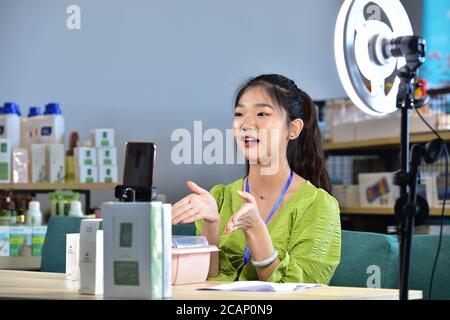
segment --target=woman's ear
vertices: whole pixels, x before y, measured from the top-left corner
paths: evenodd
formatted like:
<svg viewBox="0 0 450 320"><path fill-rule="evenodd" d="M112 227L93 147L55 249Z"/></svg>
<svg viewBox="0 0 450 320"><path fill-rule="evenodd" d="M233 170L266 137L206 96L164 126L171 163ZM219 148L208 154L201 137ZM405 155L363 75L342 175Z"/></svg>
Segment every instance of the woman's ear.
<svg viewBox="0 0 450 320"><path fill-rule="evenodd" d="M289 127L289 133L288 138L289 140L293 140L297 138L300 134L303 128L304 124L303 120L299 118L297 118L290 122Z"/></svg>

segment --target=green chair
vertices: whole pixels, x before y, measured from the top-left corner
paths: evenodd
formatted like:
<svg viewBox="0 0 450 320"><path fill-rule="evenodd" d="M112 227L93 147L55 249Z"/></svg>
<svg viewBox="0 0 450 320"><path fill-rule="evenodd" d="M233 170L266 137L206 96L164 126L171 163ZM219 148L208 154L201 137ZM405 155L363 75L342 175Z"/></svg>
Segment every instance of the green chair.
<svg viewBox="0 0 450 320"><path fill-rule="evenodd" d="M196 230L194 222L189 224L180 224L172 225L172 234L175 235L194 236L196 235Z"/></svg>
<svg viewBox="0 0 450 320"><path fill-rule="evenodd" d="M329 286L362 287L368 287L368 285L375 285L381 288L398 288L398 262L399 256L397 239L393 236L382 234L366 232L346 231L342 229L341 238L341 260L330 282ZM379 274L379 283L376 278Z"/></svg>
<svg viewBox="0 0 450 320"><path fill-rule="evenodd" d="M48 223L46 237L42 248L41 265L41 272L52 272L65 273L66 242L66 234L71 233L79 233L81 221L83 218L78 217L58 216L51 216Z"/></svg>
<svg viewBox="0 0 450 320"><path fill-rule="evenodd" d="M414 235L413 238L411 258L411 269L409 281L409 288L412 289L422 290L424 299L429 299L429 285L434 261L438 244L439 236L435 235ZM450 300L450 235L444 235L442 241L439 257L435 272L433 283L431 300Z"/></svg>

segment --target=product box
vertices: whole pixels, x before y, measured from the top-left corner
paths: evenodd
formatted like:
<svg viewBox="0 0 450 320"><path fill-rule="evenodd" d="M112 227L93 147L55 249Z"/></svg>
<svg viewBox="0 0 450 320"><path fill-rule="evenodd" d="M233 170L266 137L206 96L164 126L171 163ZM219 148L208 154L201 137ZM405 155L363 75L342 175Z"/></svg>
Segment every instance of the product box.
<svg viewBox="0 0 450 320"><path fill-rule="evenodd" d="M169 203L163 203L162 222L162 236L163 238L162 259L163 271L162 269L163 281L163 299L171 298L172 294L172 205Z"/></svg>
<svg viewBox="0 0 450 320"><path fill-rule="evenodd" d="M97 166L80 166L75 168L75 178L77 182L84 183L94 183L98 182L98 171Z"/></svg>
<svg viewBox="0 0 450 320"><path fill-rule="evenodd" d="M445 174L431 173L427 174L421 174L421 183L426 186L427 200L430 208L442 208L445 196ZM447 196L445 205L446 209L450 207L450 186L447 191ZM450 182L450 176L449 179Z"/></svg>
<svg viewBox="0 0 450 320"><path fill-rule="evenodd" d="M115 147L104 147L102 148L97 148L97 164L100 166L117 166L117 148Z"/></svg>
<svg viewBox="0 0 450 320"><path fill-rule="evenodd" d="M75 166L96 165L97 161L96 148L90 147L78 147L74 149L74 152Z"/></svg>
<svg viewBox="0 0 450 320"><path fill-rule="evenodd" d="M397 199L399 196L399 186L393 184L393 176L394 172L379 172L375 173L361 173L358 175L360 203L362 207L369 207L373 206L378 207L386 207L393 208Z"/></svg>
<svg viewBox="0 0 450 320"><path fill-rule="evenodd" d="M32 250L32 227L28 226L10 226L10 256L31 256Z"/></svg>
<svg viewBox="0 0 450 320"><path fill-rule="evenodd" d="M8 226L0 226L0 257L3 256L9 256L10 254L10 227Z"/></svg>
<svg viewBox="0 0 450 320"><path fill-rule="evenodd" d="M102 219L84 219L81 221L80 232L80 243L79 258L80 272L79 276L80 280L80 287L79 292L82 294L93 294L91 295L103 294L103 248L104 244L103 239L103 231L99 229Z"/></svg>
<svg viewBox="0 0 450 320"><path fill-rule="evenodd" d="M400 117L394 116L389 115L389 116L376 117L356 122L355 125L355 136L356 140L366 140L387 138L400 136Z"/></svg>
<svg viewBox="0 0 450 320"><path fill-rule="evenodd" d="M117 166L99 166L98 169L98 182L103 183L109 183L118 182L118 170Z"/></svg>
<svg viewBox="0 0 450 320"><path fill-rule="evenodd" d="M66 265L65 276L66 280L78 281L79 279L80 268L79 263L79 258L80 234L66 234Z"/></svg>
<svg viewBox="0 0 450 320"><path fill-rule="evenodd" d="M63 144L48 144L47 147L47 176L50 183L63 183L65 180L65 152Z"/></svg>
<svg viewBox="0 0 450 320"><path fill-rule="evenodd" d="M11 143L10 139L0 139L0 183L10 183L11 179Z"/></svg>
<svg viewBox="0 0 450 320"><path fill-rule="evenodd" d="M31 179L32 183L42 183L47 181L46 158L46 144L31 144Z"/></svg>
<svg viewBox="0 0 450 320"><path fill-rule="evenodd" d="M23 148L13 148L12 153L12 171L13 183L29 183L29 167L28 165L29 161L29 157L28 150Z"/></svg>
<svg viewBox="0 0 450 320"><path fill-rule="evenodd" d="M346 122L348 123L343 123L335 124L332 126L331 135L331 142L335 143L338 142L348 142L355 141L356 139L356 130L355 126L356 126L354 122Z"/></svg>
<svg viewBox="0 0 450 320"><path fill-rule="evenodd" d="M338 202L340 207L340 208L347 207L360 207L359 190L359 186L357 185L333 185L332 188L332 193Z"/></svg>
<svg viewBox="0 0 450 320"><path fill-rule="evenodd" d="M32 256L41 256L43 244L44 244L47 230L47 226L33 226L32 229Z"/></svg>
<svg viewBox="0 0 450 320"><path fill-rule="evenodd" d="M93 146L98 147L111 147L115 146L114 141L114 129L93 129L91 132Z"/></svg>
<svg viewBox="0 0 450 320"><path fill-rule="evenodd" d="M148 299L162 299L164 287L171 286L167 283L162 282L170 280L163 276L163 236L171 231L163 230L163 206L162 202L136 202L132 203L120 202L108 202L102 204L102 212L104 221L105 243L104 254L105 298ZM171 294L167 290L165 294ZM166 223L164 227L168 228Z"/></svg>

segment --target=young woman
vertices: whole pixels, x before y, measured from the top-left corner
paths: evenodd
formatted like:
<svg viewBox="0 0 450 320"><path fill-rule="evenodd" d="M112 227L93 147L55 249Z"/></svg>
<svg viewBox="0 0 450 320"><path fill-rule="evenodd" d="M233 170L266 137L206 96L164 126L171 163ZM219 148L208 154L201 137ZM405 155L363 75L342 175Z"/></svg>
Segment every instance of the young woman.
<svg viewBox="0 0 450 320"><path fill-rule="evenodd" d="M317 111L310 97L291 80L280 75L260 75L248 81L238 90L236 97L233 130L238 147L248 160L247 175L227 185L221 184L214 186L209 192L191 181L186 182L192 193L174 204L172 210L172 220L174 224L195 222L198 235L205 235L210 244L219 246L221 252L212 254L208 280L256 280L276 282L299 282L328 284L340 260L340 219L338 203L331 193L331 186L325 163L322 145L322 137L318 127Z"/></svg>

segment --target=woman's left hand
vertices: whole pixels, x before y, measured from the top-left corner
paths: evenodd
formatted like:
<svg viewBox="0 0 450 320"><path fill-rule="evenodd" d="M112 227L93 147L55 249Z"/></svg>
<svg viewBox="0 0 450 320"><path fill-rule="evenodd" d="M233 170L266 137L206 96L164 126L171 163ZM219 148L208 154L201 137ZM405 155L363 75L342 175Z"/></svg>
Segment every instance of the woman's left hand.
<svg viewBox="0 0 450 320"><path fill-rule="evenodd" d="M255 198L250 193L241 191L237 191L238 195L244 200L244 204L241 207L229 220L224 230L224 234L228 234L235 230L240 229L247 231L259 226L264 225L264 222L260 215Z"/></svg>

